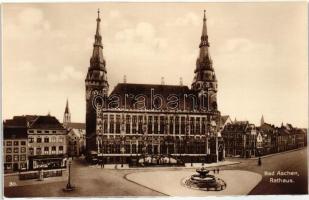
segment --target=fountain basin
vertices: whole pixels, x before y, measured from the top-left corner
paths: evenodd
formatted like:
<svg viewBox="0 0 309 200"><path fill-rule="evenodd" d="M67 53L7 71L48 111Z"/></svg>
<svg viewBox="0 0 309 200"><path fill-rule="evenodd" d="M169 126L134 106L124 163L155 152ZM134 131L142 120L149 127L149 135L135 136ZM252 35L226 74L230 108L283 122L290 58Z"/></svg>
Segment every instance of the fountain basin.
<svg viewBox="0 0 309 200"><path fill-rule="evenodd" d="M209 171L202 167L201 169L197 169L196 172L199 174L194 174L191 176L182 180L182 185L191 189L195 189L207 191L220 191L225 189L226 187L226 183L221 179L209 174Z"/></svg>

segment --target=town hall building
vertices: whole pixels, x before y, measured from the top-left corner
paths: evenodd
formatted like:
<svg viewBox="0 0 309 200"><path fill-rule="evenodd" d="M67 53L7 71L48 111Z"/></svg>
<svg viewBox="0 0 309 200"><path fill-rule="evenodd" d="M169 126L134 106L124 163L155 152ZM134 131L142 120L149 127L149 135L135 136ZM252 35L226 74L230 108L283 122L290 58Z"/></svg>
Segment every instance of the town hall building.
<svg viewBox="0 0 309 200"><path fill-rule="evenodd" d="M118 83L110 93L107 77L107 68L103 52L103 47L100 26L101 19L98 10L98 16L96 20L96 32L94 38L93 51L85 81L86 89L86 151L88 160L104 163L139 165L156 164L178 164L198 162L203 163L215 162L225 159L224 144L220 132L221 115L217 103L218 84L209 50L210 45L208 40L205 10L204 14L202 32L198 55L194 72L195 75L191 87L183 85L146 84L126 83Z"/></svg>

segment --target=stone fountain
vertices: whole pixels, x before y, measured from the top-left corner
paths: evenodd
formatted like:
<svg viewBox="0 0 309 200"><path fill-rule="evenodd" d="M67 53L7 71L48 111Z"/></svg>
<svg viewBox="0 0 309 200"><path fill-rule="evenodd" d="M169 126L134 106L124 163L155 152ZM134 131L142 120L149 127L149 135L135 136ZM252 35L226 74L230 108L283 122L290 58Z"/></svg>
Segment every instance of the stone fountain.
<svg viewBox="0 0 309 200"><path fill-rule="evenodd" d="M183 185L191 189L195 189L207 191L220 191L225 189L226 187L226 183L221 179L209 174L209 170L208 170L203 167L201 168L196 170L196 172L199 174L194 174L190 177L189 178L185 178L182 182Z"/></svg>

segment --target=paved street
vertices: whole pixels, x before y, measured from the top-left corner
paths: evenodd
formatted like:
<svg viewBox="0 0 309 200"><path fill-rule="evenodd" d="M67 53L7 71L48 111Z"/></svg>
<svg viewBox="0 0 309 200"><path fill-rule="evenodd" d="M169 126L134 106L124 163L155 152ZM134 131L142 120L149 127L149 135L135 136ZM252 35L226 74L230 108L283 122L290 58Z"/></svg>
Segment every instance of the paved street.
<svg viewBox="0 0 309 200"><path fill-rule="evenodd" d="M154 169L115 170L111 169L102 169L95 167L90 167L82 160L74 160L72 174L72 183L77 187L75 192L66 193L61 190L66 186L66 181L62 181L50 183L43 182L40 184L12 187L6 187L4 190L6 197L36 197L83 196L158 196L165 195L140 185L136 184L125 179L124 176L129 173L148 171L153 171ZM250 194L303 194L307 193L307 156L306 149L290 152L268 157L262 159L262 166L257 166L257 159L232 159L232 161L239 161L242 163L223 167L220 169L246 170L258 173L263 175L262 181L252 190ZM269 183L269 177L263 176L265 171L274 171L297 171L300 176L287 176L282 178L293 178L295 182L291 184L281 183ZM158 168L158 170L189 170L191 169L164 169Z"/></svg>

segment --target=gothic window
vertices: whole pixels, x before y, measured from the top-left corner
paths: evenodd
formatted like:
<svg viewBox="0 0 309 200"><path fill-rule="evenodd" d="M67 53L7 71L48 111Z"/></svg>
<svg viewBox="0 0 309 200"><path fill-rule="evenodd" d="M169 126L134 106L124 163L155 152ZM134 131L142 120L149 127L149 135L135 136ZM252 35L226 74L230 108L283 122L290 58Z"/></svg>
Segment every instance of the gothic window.
<svg viewBox="0 0 309 200"><path fill-rule="evenodd" d="M38 137L37 139L37 143L41 143L42 142L42 138Z"/></svg>
<svg viewBox="0 0 309 200"><path fill-rule="evenodd" d="M152 134L152 123L153 119L152 121L152 116L149 116L148 119L148 134Z"/></svg>
<svg viewBox="0 0 309 200"><path fill-rule="evenodd" d="M114 133L114 116L112 115L110 115L110 133Z"/></svg>
<svg viewBox="0 0 309 200"><path fill-rule="evenodd" d="M135 116L132 116L132 133L135 134L137 133L137 116L133 115Z"/></svg>
<svg viewBox="0 0 309 200"><path fill-rule="evenodd" d="M190 132L191 130L190 134L193 135L195 134L194 123L195 122L194 117L191 117L190 120Z"/></svg>
<svg viewBox="0 0 309 200"><path fill-rule="evenodd" d="M125 147L125 152L122 153L130 153L130 144L126 144Z"/></svg>
<svg viewBox="0 0 309 200"><path fill-rule="evenodd" d="M169 134L173 134L174 132L174 117L170 117L169 128Z"/></svg>
<svg viewBox="0 0 309 200"><path fill-rule="evenodd" d="M160 134L164 134L165 125L164 116L160 116Z"/></svg>
<svg viewBox="0 0 309 200"><path fill-rule="evenodd" d="M175 118L175 134L179 134L179 118L177 115Z"/></svg>
<svg viewBox="0 0 309 200"><path fill-rule="evenodd" d="M141 115L139 116L138 117L138 133L141 134L143 133L143 116Z"/></svg>
<svg viewBox="0 0 309 200"><path fill-rule="evenodd" d="M120 119L120 115L116 115L116 133L120 133L120 122L121 124Z"/></svg>
<svg viewBox="0 0 309 200"><path fill-rule="evenodd" d="M200 119L198 116L196 119L195 134L198 134L199 136L200 132Z"/></svg>
<svg viewBox="0 0 309 200"><path fill-rule="evenodd" d="M44 143L49 143L49 138L47 137L44 138Z"/></svg>
<svg viewBox="0 0 309 200"><path fill-rule="evenodd" d="M185 128L186 129L185 127L186 125L185 121L185 117L181 117L181 134L185 134L185 130L186 132Z"/></svg>
<svg viewBox="0 0 309 200"><path fill-rule="evenodd" d="M130 122L131 118L130 115L126 115L126 133L129 134L130 134L130 130L131 126Z"/></svg>
<svg viewBox="0 0 309 200"><path fill-rule="evenodd" d="M143 153L142 150L143 147L142 144L138 144L138 153L141 153L139 154Z"/></svg>
<svg viewBox="0 0 309 200"><path fill-rule="evenodd" d="M202 120L202 135L205 135L206 133L206 118L203 117Z"/></svg>
<svg viewBox="0 0 309 200"><path fill-rule="evenodd" d="M137 148L136 144L132 144L132 153L135 154L136 152L136 146Z"/></svg>
<svg viewBox="0 0 309 200"><path fill-rule="evenodd" d="M104 115L103 118L103 122L104 120L103 125L103 133L108 133L108 115Z"/></svg>
<svg viewBox="0 0 309 200"><path fill-rule="evenodd" d="M152 145L147 145L147 150L148 154L152 154Z"/></svg>
<svg viewBox="0 0 309 200"><path fill-rule="evenodd" d="M154 134L158 134L158 117L156 116L154 116Z"/></svg>
<svg viewBox="0 0 309 200"><path fill-rule="evenodd" d="M115 153L118 153L119 155L120 151L120 144L116 144L114 145L115 147Z"/></svg>

